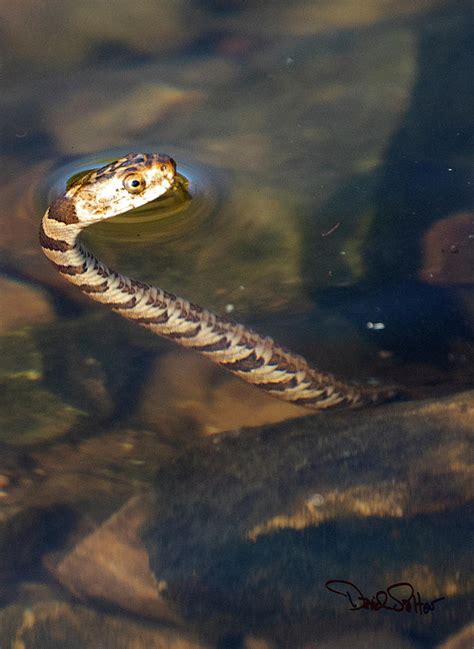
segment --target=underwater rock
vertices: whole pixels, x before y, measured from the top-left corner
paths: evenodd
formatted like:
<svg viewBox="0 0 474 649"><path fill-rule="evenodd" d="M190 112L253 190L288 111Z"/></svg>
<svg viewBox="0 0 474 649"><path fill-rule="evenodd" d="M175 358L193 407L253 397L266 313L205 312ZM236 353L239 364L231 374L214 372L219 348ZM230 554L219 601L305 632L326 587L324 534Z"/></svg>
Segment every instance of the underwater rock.
<svg viewBox="0 0 474 649"><path fill-rule="evenodd" d="M89 609L83 606L53 600L35 604L26 608L19 605L12 605L0 610L0 636L5 646L26 649L96 649L99 645L101 649L204 649L208 646L194 638L185 631L160 627Z"/></svg>
<svg viewBox="0 0 474 649"><path fill-rule="evenodd" d="M467 624L465 627L448 638L441 644L436 649L471 649L474 645L474 623Z"/></svg>
<svg viewBox="0 0 474 649"><path fill-rule="evenodd" d="M133 400L133 390L128 384L143 367L124 373L116 368L137 367L136 359L146 354L132 344L123 343L123 335L128 341L128 329L119 326L110 327L110 333L105 338L97 335L97 330L104 326L110 314L104 311L89 317L56 320L48 326L38 326L0 336L0 346L2 353L0 359L0 407L0 440L18 444L35 443L56 438L69 431L81 415L104 419L110 416L120 402L125 409L127 396ZM122 348L122 352L118 357L116 350Z"/></svg>
<svg viewBox="0 0 474 649"><path fill-rule="evenodd" d="M46 528L45 524L47 517L45 513L31 507L23 507L19 505L8 506L2 499L0 503L0 598L7 596L11 581L15 579L18 571L24 571L32 567L44 547Z"/></svg>
<svg viewBox="0 0 474 649"><path fill-rule="evenodd" d="M243 641L242 645L242 649L276 649L276 645L272 642L253 636L247 636Z"/></svg>
<svg viewBox="0 0 474 649"><path fill-rule="evenodd" d="M42 533L39 513L34 508L12 500L12 493L19 490L20 486L29 480L28 476L35 465L32 458L26 453L10 445L0 442L0 599L9 592L9 580L13 578L17 569L25 568L37 555Z"/></svg>
<svg viewBox="0 0 474 649"><path fill-rule="evenodd" d="M69 547L75 545L115 512L133 495L148 488L153 474L161 463L176 455L176 449L160 441L156 434L145 430L126 429L107 432L83 439L78 443L77 439L48 444L44 447L37 445L28 451L0 443L0 597L11 599L11 585L23 572L30 576L40 570L42 557L47 552L49 564L59 562ZM114 557L111 547L106 550ZM131 521L127 520L124 525L124 530Z"/></svg>
<svg viewBox="0 0 474 649"><path fill-rule="evenodd" d="M147 553L139 539L138 532L150 514L148 497L143 496L132 497L122 509L91 534L79 542L71 553L55 565L53 557L46 561L46 565L58 580L75 595L81 599L85 597L101 603L112 603L138 615L174 623L180 622L179 615L161 597L159 593L160 586L149 570Z"/></svg>
<svg viewBox="0 0 474 649"><path fill-rule="evenodd" d="M0 358L0 441L9 442L17 446L49 441L66 433L77 421L81 412L55 392L44 381L45 366L49 365L36 329L29 328L0 336L0 347L2 351Z"/></svg>
<svg viewBox="0 0 474 649"><path fill-rule="evenodd" d="M437 221L431 227L423 236L423 259L419 274L420 279L430 284L453 285L453 284L470 285L474 283L474 213L462 212Z"/></svg>
<svg viewBox="0 0 474 649"><path fill-rule="evenodd" d="M330 636L320 641L306 643L302 649L346 649L351 646L351 649L378 649L382 647L385 649L416 649L416 645L410 641L394 631L382 631L376 630L368 631L363 629L349 633L345 633L339 630L338 632L331 631Z"/></svg>
<svg viewBox="0 0 474 649"><path fill-rule="evenodd" d="M50 107L48 118L51 132L62 151L67 152L74 148L76 153L84 153L127 145L132 137L165 122L169 115L184 109L188 110L199 105L204 99L203 93L197 90L190 90L150 81L139 85L133 85L110 101L105 101L105 96L98 102L96 98L104 93L89 84L79 96L76 92L64 98L61 104ZM103 87L103 80L99 78L95 82ZM90 102L85 97L86 93L90 95ZM129 124L131 131L127 130Z"/></svg>
<svg viewBox="0 0 474 649"><path fill-rule="evenodd" d="M51 322L55 316L51 303L45 292L41 289L13 279L2 276L0 276L0 301L1 305L0 316L0 334L13 331L17 331L25 327Z"/></svg>
<svg viewBox="0 0 474 649"><path fill-rule="evenodd" d="M0 221L2 225L2 236L0 242L0 252L4 268L8 268L10 273L31 280L30 286L36 287L40 284L45 287L61 286L65 283L51 265L46 262L38 241L39 218L46 205L38 205L38 196L43 188L44 179L51 171L51 162L45 161L35 164L31 162L22 165L10 157L4 161L5 166L12 167L13 171L4 183L0 184ZM24 179L24 174L28 174L29 182L25 184ZM7 291L17 287L9 283ZM46 295L42 290L39 295Z"/></svg>
<svg viewBox="0 0 474 649"><path fill-rule="evenodd" d="M86 437L80 441L59 442L36 450L33 456L37 467L42 477L40 484L36 484L33 493L22 493L21 502L32 502L37 506L46 507L54 503L63 503L74 506L81 503L88 503L85 507L89 519L102 519L118 509L130 496L146 489L158 467L176 456L177 450L172 442L167 443L157 433L144 429L125 428L102 432ZM95 517L95 512L100 512L99 516Z"/></svg>
<svg viewBox="0 0 474 649"><path fill-rule="evenodd" d="M472 496L472 473L468 458L474 423L474 393L468 392L451 397L383 406L373 410L308 417L262 428L233 431L200 441L157 471L154 495L133 501L83 541L53 569L65 586L82 597L106 599L111 592L108 576L97 593L98 574L124 577L118 592L135 591L137 579L144 578L148 594L155 579L160 614L167 610L212 629L219 628L221 615L235 624L274 624L295 630L301 623L317 635L323 622L345 614L350 605L343 598L323 587L330 579L349 579L370 594L399 581L410 582L428 601L445 598L436 605L436 614L430 617L404 616L403 628L414 628L426 635L450 631L450 619L465 619L469 587L469 529L468 504ZM374 616L363 617L348 613L347 628L358 621L377 624ZM155 577L150 577L147 558L135 534L140 529ZM97 548L115 546L119 550L109 558ZM121 594L112 601L128 608L131 604ZM127 575L127 543L132 552L131 573ZM131 519L130 535L122 521Z"/></svg>
<svg viewBox="0 0 474 649"><path fill-rule="evenodd" d="M31 66L50 68L67 68L95 58L106 60L112 58L144 61L149 55L170 53L190 43L200 28L202 15L196 4L177 0L170 4L164 0L142 0L139 10L131 12L127 0L116 0L113 6L108 4L95 6L70 3L63 3L56 5L32 5L26 0L4 1L1 6L0 16L5 28L6 42L9 51L15 51L16 56ZM31 19L25 22L25 15Z"/></svg>
<svg viewBox="0 0 474 649"><path fill-rule="evenodd" d="M154 515L143 536L156 578L168 584L164 595L189 616L210 617L218 600L220 609L228 607L239 619L266 617L273 611L299 617L301 610L316 624L324 612L344 611L344 601L323 588L327 579L349 579L371 593L398 581L411 581L430 600L445 596L435 619L447 619L454 606L460 616L469 590L468 502L472 497L472 471L468 459L474 424L474 392L447 398L386 406L370 411L310 417L261 429L230 432L192 447L171 464L160 468L156 480ZM374 567L368 575L366 566L368 562Z"/></svg>
<svg viewBox="0 0 474 649"><path fill-rule="evenodd" d="M0 335L0 381L5 381L15 379L24 379L34 382L43 379L43 360L41 352L32 332L25 330L4 335Z"/></svg>
<svg viewBox="0 0 474 649"><path fill-rule="evenodd" d="M346 30L373 25L380 21L401 19L420 12L421 7L408 0L388 0L382 3L377 0L367 0L363 3L355 3L350 0L334 0L330 3L320 3L306 0L290 4L279 2L276 6L258 5L250 10L254 13L248 18L251 24L260 29L268 36L268 32L281 32L284 27L284 34L290 33L302 36L308 36L329 31ZM431 7L436 7L438 0L427 0L422 7L422 11L427 11Z"/></svg>
<svg viewBox="0 0 474 649"><path fill-rule="evenodd" d="M11 445L0 442L0 496L4 497L8 490L18 483L21 478L33 467L34 463L32 459L26 452Z"/></svg>
<svg viewBox="0 0 474 649"><path fill-rule="evenodd" d="M79 410L63 401L55 394L48 390L38 382L19 378L14 380L2 381L0 392L0 441L7 442L19 446L48 441L63 435L75 424L81 414Z"/></svg>
<svg viewBox="0 0 474 649"><path fill-rule="evenodd" d="M43 356L43 364L48 370L48 386L64 399L87 415L92 416L96 420L105 420L120 407L124 411L131 411L142 375L146 372L148 351L135 344L145 332L115 316L105 309L100 308L77 318L59 320L50 327L36 331L36 340ZM153 343L159 344L157 337L151 337Z"/></svg>
<svg viewBox="0 0 474 649"><path fill-rule="evenodd" d="M269 424L291 418L308 415L307 409L298 407L283 401L277 400L222 371L209 361L188 350L177 350L158 356L140 396L136 416L144 425L163 430L168 429L174 437L190 440L201 435L213 435L232 428Z"/></svg>

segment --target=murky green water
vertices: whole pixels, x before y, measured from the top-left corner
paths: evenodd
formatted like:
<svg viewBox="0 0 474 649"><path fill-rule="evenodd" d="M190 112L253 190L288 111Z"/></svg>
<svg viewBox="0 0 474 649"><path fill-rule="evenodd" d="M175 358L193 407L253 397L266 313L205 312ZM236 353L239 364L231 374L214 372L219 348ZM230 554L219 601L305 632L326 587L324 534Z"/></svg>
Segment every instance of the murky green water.
<svg viewBox="0 0 474 649"><path fill-rule="evenodd" d="M2 67L0 225L0 647L137 647L300 648L354 646L437 647L467 625L472 584L468 561L472 475L467 453L474 422L472 388L474 373L474 219L472 211L472 92L469 82L469 7L467 2L256 2L30 2L11 0L0 6ZM37 235L42 212L72 177L131 151L159 151L171 154L178 164L180 186L139 213L89 228L86 242L101 259L125 274L160 286L271 335L326 370L354 379L400 383L414 393L414 402L371 411L302 419L306 411L278 402L92 303L61 279L40 252ZM348 580L368 597L396 582L410 582L425 602L444 597L429 612L349 611L347 600L324 587L327 580Z"/></svg>

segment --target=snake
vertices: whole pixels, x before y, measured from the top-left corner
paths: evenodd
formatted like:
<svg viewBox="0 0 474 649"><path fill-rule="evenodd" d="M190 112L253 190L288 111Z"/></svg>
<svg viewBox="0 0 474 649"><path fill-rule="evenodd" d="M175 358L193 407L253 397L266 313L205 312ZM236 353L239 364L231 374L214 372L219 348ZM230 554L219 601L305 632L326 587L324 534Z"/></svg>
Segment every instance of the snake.
<svg viewBox="0 0 474 649"><path fill-rule="evenodd" d="M42 219L39 234L41 249L61 276L93 300L105 305L114 312L186 348L192 349L247 382L282 400L317 411L374 405L399 398L401 392L392 386L346 381L309 364L301 355L289 351L271 338L158 287L130 278L110 268L91 253L80 240L81 231L91 225L137 208L156 199L172 188L176 178L176 163L169 155L157 153L131 153L77 179L61 194L52 201Z"/></svg>

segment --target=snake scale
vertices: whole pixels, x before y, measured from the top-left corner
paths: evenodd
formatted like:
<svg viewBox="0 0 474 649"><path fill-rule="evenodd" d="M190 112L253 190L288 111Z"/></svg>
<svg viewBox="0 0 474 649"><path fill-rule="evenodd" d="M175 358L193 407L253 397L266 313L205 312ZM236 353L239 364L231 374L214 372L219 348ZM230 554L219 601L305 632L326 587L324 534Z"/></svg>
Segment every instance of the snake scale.
<svg viewBox="0 0 474 649"><path fill-rule="evenodd" d="M43 251L64 279L75 285L90 298L106 305L115 312L160 335L173 340L184 347L193 349L249 383L254 384L281 399L316 410L369 405L391 400L400 394L395 388L346 382L310 366L304 358L281 347L270 338L262 336L241 324L229 320L164 290L127 277L111 269L89 252L80 241L79 236L82 230L92 224L112 217L145 204L165 193L174 184L176 165L172 158L161 154L136 154L132 153L77 180L61 195L52 202L43 217L40 229L40 241Z"/></svg>

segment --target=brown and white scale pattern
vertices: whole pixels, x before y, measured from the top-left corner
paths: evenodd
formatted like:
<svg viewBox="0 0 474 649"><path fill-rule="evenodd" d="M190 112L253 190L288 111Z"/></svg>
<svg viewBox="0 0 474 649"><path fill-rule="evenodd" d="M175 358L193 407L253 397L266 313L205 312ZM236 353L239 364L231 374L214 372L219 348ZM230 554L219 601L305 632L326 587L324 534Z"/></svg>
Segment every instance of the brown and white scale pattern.
<svg viewBox="0 0 474 649"><path fill-rule="evenodd" d="M185 347L193 349L248 382L256 385L278 398L317 410L324 410L339 407L355 407L387 401L398 397L398 391L389 387L365 386L342 381L309 365L303 357L288 351L274 342L271 338L262 336L242 325L228 320L159 288L129 278L109 268L93 256L78 240L81 230L93 223L112 217L149 202L167 191L175 180L175 163L169 156L157 154L131 154L87 175L72 185L50 205L42 220L40 231L40 242L44 253L64 278L75 285L92 299L105 304L119 314Z"/></svg>

